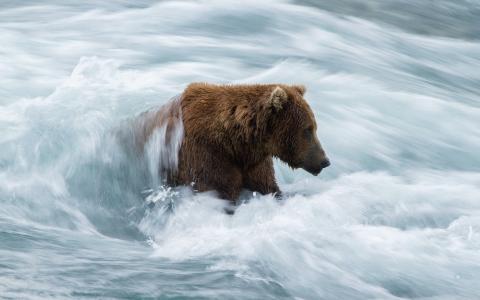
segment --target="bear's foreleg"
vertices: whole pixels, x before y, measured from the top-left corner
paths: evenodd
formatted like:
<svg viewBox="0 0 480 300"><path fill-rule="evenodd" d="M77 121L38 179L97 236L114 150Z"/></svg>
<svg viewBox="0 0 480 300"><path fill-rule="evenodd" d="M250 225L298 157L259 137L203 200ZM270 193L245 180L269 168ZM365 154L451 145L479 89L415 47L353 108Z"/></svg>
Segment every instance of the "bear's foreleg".
<svg viewBox="0 0 480 300"><path fill-rule="evenodd" d="M271 157L269 157L257 165L245 171L243 175L244 187L252 191L258 192L264 195L267 194L275 194L275 198L281 198L281 192L276 182L274 172L273 161Z"/></svg>
<svg viewBox="0 0 480 300"><path fill-rule="evenodd" d="M219 198L231 201L233 205L238 198L242 187L242 174L239 168L218 152L212 155L212 150L204 145L194 144L196 145L186 145L181 154L180 167L182 182L186 184L193 182L194 189L200 192L212 190L217 191ZM190 148L195 150L187 150Z"/></svg>
<svg viewBox="0 0 480 300"><path fill-rule="evenodd" d="M205 170L209 169L208 173L201 174L197 178L195 185L198 191L217 190L219 198L229 200L234 205L235 205L240 193L242 186L242 177L240 171L231 166L226 166L230 163L217 161L216 163L210 164L206 164Z"/></svg>

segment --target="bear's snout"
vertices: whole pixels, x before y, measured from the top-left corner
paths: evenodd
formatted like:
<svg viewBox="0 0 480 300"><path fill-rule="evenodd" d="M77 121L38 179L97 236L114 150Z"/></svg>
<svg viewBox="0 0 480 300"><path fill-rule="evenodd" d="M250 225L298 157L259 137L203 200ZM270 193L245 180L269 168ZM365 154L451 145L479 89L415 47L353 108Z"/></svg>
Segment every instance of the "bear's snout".
<svg viewBox="0 0 480 300"><path fill-rule="evenodd" d="M330 166L331 163L330 163L329 159L325 159L322 163L321 168L322 166L322 169L327 167Z"/></svg>
<svg viewBox="0 0 480 300"><path fill-rule="evenodd" d="M322 170L331 165L330 160L326 157L325 153L319 144L320 143L315 143L310 149L307 154L303 163L302 168L313 175L318 175Z"/></svg>
<svg viewBox="0 0 480 300"><path fill-rule="evenodd" d="M330 162L328 159L324 159L318 164L312 164L306 163L303 168L305 170L315 176L316 176L325 168L329 166L330 166Z"/></svg>

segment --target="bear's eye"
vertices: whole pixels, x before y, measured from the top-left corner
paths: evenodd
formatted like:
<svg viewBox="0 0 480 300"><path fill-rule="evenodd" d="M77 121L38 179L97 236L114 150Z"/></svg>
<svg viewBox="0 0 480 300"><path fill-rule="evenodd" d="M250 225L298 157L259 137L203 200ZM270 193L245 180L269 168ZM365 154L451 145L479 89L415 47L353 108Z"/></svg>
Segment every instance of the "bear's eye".
<svg viewBox="0 0 480 300"><path fill-rule="evenodd" d="M309 128L304 129L304 134L306 138L311 138L313 134L313 127L311 126L307 127Z"/></svg>

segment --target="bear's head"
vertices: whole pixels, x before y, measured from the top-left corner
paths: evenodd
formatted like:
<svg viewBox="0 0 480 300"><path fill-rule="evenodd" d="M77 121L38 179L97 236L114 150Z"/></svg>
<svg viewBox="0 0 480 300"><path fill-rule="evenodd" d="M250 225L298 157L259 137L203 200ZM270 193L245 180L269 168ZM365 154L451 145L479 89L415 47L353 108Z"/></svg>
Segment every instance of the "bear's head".
<svg viewBox="0 0 480 300"><path fill-rule="evenodd" d="M270 151L273 156L277 157L288 164L291 168L302 168L310 173L314 175L318 175L322 169L328 167L330 163L316 135L317 126L313 112L303 97L306 88L302 86L276 85L270 90L263 100L264 107L267 111L269 122L268 126L271 134L270 145Z"/></svg>

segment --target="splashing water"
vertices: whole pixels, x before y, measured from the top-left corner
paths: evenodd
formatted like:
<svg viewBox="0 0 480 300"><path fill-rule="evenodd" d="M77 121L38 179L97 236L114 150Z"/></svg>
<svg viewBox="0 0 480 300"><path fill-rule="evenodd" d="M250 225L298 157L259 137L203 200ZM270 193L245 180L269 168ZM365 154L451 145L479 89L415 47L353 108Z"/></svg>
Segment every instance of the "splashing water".
<svg viewBox="0 0 480 300"><path fill-rule="evenodd" d="M118 143L123 147L125 152L129 154L128 160L136 160L142 166L140 167L149 171L149 186L158 186L165 183L170 173L175 173L178 168L178 158L180 149L183 139L183 127L181 105L181 95L177 95L160 107L156 107L142 113L133 119L123 123L114 133ZM137 159L143 160L143 163Z"/></svg>
<svg viewBox="0 0 480 300"><path fill-rule="evenodd" d="M0 3L1 68L0 117L0 298L13 299L129 298L256 299L478 299L480 275L480 95L480 47L477 16L480 6L476 1L446 1L417 3L400 0L368 1L345 0L332 2L312 1L210 1L106 1L70 3L44 0ZM277 180L288 199L280 204L271 196L242 194L247 203L239 207L233 217L223 213L224 204L211 192L194 194L188 187L165 187L162 170L175 164L183 133L181 122L174 122L173 136L166 136L168 122L155 129L138 155L133 155L120 137L139 113L165 105L177 111L176 121L182 119L174 98L192 81L224 83L301 83L307 85L307 98L317 118L318 135L333 164L317 178L275 162Z"/></svg>
<svg viewBox="0 0 480 300"><path fill-rule="evenodd" d="M155 129L148 141L145 150L145 154L148 159L148 166L152 178L156 178L158 175L163 173L163 177L165 177L167 171L176 172L178 168L178 157L183 137L183 125L180 104L180 97L177 96L170 105L169 109L165 112L160 108L162 113L170 113L171 108L177 110L178 114L174 115L173 120L161 125L159 128ZM159 183L159 178L155 180Z"/></svg>

